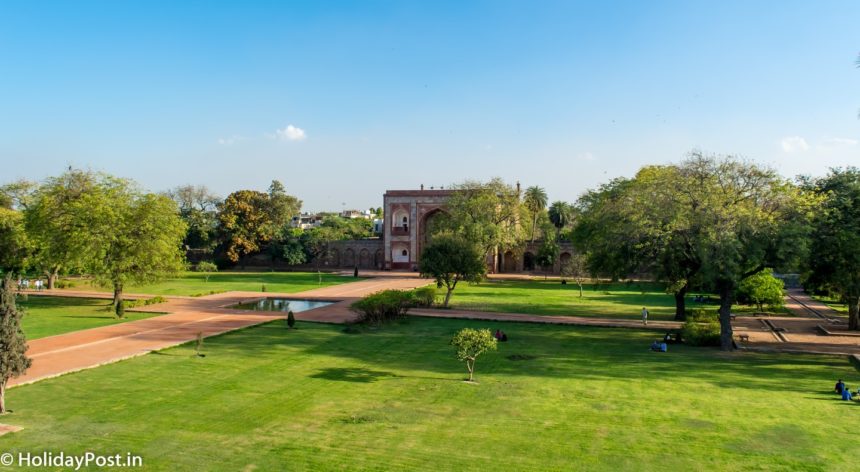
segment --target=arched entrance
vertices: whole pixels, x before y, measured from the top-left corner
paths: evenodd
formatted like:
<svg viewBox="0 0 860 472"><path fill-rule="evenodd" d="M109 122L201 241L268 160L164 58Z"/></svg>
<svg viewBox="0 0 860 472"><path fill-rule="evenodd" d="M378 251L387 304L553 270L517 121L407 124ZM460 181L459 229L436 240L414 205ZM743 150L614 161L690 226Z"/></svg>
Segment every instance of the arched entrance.
<svg viewBox="0 0 860 472"><path fill-rule="evenodd" d="M512 273L517 272L517 262L515 254L511 250L505 252L503 256L503 264L502 271L506 273Z"/></svg>
<svg viewBox="0 0 860 472"><path fill-rule="evenodd" d="M535 270L535 255L530 252L525 252L523 256L523 267L525 271L531 271Z"/></svg>

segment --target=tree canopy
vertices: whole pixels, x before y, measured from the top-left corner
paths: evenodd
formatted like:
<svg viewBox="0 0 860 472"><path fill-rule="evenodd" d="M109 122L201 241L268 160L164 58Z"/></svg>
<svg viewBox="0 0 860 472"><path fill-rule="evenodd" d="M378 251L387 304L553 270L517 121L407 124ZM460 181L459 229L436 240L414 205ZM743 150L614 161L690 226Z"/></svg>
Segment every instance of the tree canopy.
<svg viewBox="0 0 860 472"><path fill-rule="evenodd" d="M482 254L475 244L460 237L447 233L436 235L423 250L419 265L419 270L422 276L430 277L436 280L437 284L446 286L447 290L443 306L448 307L451 296L459 281L478 282L483 279L486 271L486 264Z"/></svg>
<svg viewBox="0 0 860 472"><path fill-rule="evenodd" d="M860 169L853 167L845 169L832 169L828 176L808 182L807 188L823 198L820 210L815 212L807 277L808 288L833 292L847 303L849 311L849 328L853 330L860 329L860 258Z"/></svg>

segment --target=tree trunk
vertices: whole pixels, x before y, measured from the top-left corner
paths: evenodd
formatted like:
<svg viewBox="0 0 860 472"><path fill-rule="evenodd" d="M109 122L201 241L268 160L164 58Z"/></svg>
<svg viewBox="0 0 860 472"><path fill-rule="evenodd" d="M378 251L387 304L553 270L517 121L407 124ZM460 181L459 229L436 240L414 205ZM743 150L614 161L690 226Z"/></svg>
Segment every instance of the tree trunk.
<svg viewBox="0 0 860 472"><path fill-rule="evenodd" d="M114 296L113 301L117 318L123 318L124 316L123 291L122 284L114 284Z"/></svg>
<svg viewBox="0 0 860 472"><path fill-rule="evenodd" d="M7 380L3 379L4 380L0 380L0 414L2 414L6 413L5 400L6 384Z"/></svg>
<svg viewBox="0 0 860 472"><path fill-rule="evenodd" d="M469 381L472 382L473 380L474 362L476 361L472 360L471 361L467 361L467 368L469 372Z"/></svg>
<svg viewBox="0 0 860 472"><path fill-rule="evenodd" d="M860 297L854 296L847 299L848 303L849 323L849 330L860 330Z"/></svg>
<svg viewBox="0 0 860 472"><path fill-rule="evenodd" d="M448 287L444 301L443 307L448 308L450 299L453 291L454 289L450 287Z"/></svg>
<svg viewBox="0 0 860 472"><path fill-rule="evenodd" d="M534 213L533 220L533 225L531 235L531 242L534 242L535 238L536 227L537 213Z"/></svg>
<svg viewBox="0 0 860 472"><path fill-rule="evenodd" d="M55 284L58 277L58 274L59 268L55 268L48 274L48 278L47 283L48 283L47 287L49 290L53 290L55 288Z"/></svg>
<svg viewBox="0 0 860 472"><path fill-rule="evenodd" d="M733 284L727 281L719 284L720 307L719 310L720 334L721 350L725 351L729 351L733 350L733 332L731 324L731 313L733 289Z"/></svg>
<svg viewBox="0 0 860 472"><path fill-rule="evenodd" d="M578 283L579 289L579 297L582 298L583 296L583 285L582 283Z"/></svg>
<svg viewBox="0 0 860 472"><path fill-rule="evenodd" d="M675 303L676 310L674 320L677 321L686 321L686 305L685 307L686 298L685 298L688 291L688 284L684 284L679 290L674 293Z"/></svg>

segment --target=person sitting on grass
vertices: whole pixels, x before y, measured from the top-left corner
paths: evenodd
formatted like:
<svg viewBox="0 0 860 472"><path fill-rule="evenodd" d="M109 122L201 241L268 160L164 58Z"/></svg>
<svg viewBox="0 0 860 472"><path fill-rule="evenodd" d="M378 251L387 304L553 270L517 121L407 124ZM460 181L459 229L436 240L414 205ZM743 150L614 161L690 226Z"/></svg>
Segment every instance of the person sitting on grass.
<svg viewBox="0 0 860 472"><path fill-rule="evenodd" d="M852 399L852 395L849 389L847 387L843 389L841 396L842 396L842 400L847 401L851 401Z"/></svg>
<svg viewBox="0 0 860 472"><path fill-rule="evenodd" d="M834 389L836 393L841 394L845 389L845 385L842 379L838 379L837 383L835 385Z"/></svg>
<svg viewBox="0 0 860 472"><path fill-rule="evenodd" d="M497 330L494 335L494 337L497 341L501 341L502 337L502 333L500 329L497 329Z"/></svg>
<svg viewBox="0 0 860 472"><path fill-rule="evenodd" d="M507 342L508 340L508 336L503 332L502 331L499 340L501 342Z"/></svg>

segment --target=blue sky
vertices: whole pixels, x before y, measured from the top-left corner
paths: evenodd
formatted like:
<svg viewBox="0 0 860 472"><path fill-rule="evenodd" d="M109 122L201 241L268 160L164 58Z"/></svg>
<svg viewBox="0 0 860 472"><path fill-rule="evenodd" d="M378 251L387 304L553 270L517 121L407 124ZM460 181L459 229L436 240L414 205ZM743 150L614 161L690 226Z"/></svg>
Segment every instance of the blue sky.
<svg viewBox="0 0 860 472"><path fill-rule="evenodd" d="M494 177L545 187L551 200L574 200L582 191L616 176L632 175L642 164L676 162L692 149L741 155L774 167L787 176L825 173L829 166L860 165L860 71L854 63L860 50L860 1L573 2L439 1L339 2L50 2L0 1L0 181L55 175L71 164L134 178L154 192L185 183L204 184L222 195L241 188L263 189L276 177L311 210L378 207L384 189L412 188Z"/></svg>

